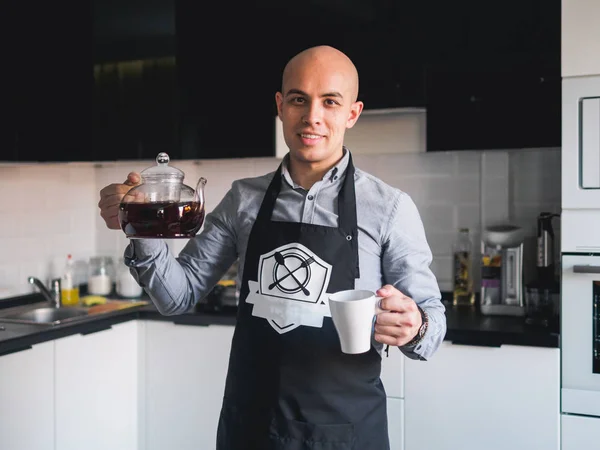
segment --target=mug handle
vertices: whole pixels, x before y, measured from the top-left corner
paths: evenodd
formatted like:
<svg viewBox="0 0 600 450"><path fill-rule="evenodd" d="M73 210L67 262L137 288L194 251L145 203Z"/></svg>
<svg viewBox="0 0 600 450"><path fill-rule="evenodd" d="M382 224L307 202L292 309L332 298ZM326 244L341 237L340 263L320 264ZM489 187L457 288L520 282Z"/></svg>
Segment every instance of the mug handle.
<svg viewBox="0 0 600 450"><path fill-rule="evenodd" d="M387 310L385 310L381 308L381 301L384 297L379 296L375 296L376 300L375 307L375 315L377 315L383 312L390 312Z"/></svg>

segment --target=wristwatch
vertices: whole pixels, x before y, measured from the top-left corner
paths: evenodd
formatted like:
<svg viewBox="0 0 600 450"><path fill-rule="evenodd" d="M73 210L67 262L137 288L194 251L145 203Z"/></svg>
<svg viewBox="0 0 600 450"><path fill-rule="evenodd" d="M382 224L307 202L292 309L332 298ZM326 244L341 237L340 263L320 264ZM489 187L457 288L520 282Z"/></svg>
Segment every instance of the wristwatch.
<svg viewBox="0 0 600 450"><path fill-rule="evenodd" d="M422 308L417 305L417 307L421 315L422 323L416 335L412 340L405 344L406 347L411 347L415 346L422 341L426 333L428 327L429 321L428 315Z"/></svg>

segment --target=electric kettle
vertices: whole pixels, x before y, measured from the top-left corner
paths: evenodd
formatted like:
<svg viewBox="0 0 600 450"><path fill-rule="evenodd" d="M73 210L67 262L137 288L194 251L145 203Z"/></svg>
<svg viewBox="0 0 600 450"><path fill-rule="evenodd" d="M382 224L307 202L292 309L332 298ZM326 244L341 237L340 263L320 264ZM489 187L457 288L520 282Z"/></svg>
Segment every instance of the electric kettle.
<svg viewBox="0 0 600 450"><path fill-rule="evenodd" d="M127 192L120 203L118 215L121 227L128 238L190 238L194 237L203 224L205 215L205 205L204 188L207 181L204 177L199 178L195 189L183 184L184 172L174 167L169 165L170 159L168 153L160 152L156 158L156 165L141 171L141 184L133 187Z"/></svg>

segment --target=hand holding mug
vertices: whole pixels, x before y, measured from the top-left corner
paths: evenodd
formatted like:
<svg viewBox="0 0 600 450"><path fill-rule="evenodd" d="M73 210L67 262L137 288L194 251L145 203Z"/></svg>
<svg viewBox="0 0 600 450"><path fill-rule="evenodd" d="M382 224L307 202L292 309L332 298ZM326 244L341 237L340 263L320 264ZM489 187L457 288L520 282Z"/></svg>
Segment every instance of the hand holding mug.
<svg viewBox="0 0 600 450"><path fill-rule="evenodd" d="M393 346L400 346L404 345L413 339L417 334L422 324L422 318L415 301L401 292L391 285L386 285L377 291L376 294L381 297L380 306L384 311L377 315L374 338L381 343Z"/></svg>

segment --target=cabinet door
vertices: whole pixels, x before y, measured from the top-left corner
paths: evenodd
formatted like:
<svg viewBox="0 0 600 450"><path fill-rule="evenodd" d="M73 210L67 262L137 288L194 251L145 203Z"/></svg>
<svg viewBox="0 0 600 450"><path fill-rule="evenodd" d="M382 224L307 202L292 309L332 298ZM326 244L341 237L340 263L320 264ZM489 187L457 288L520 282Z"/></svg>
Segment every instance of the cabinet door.
<svg viewBox="0 0 600 450"><path fill-rule="evenodd" d="M406 380L405 405L405 447L411 450L454 450L458 448L462 450L503 450L509 447L514 450L559 450L560 413L559 393L560 389L560 349L519 346L504 346L496 348L454 345L445 341L435 355L429 361L407 361L405 367ZM431 424L435 424L435 433L431 428Z"/></svg>
<svg viewBox="0 0 600 450"><path fill-rule="evenodd" d="M145 441L147 450L163 450L169 448L181 450L214 449L216 445L216 433L224 389L230 350L234 327L213 325L209 326L177 325L170 322L155 321L147 321L144 366L146 393L145 401L146 407Z"/></svg>
<svg viewBox="0 0 600 450"><path fill-rule="evenodd" d="M93 143L96 160L102 161L144 159L152 160L161 152L167 152L171 158L179 158L178 136L179 116L178 107L176 65L174 56L163 58L98 64L94 66L93 127Z"/></svg>
<svg viewBox="0 0 600 450"><path fill-rule="evenodd" d="M542 68L527 72L523 67L510 70L499 67L465 67L448 66L430 68L427 77L427 146L428 151L447 150L478 150L561 146L561 78L550 69L546 70Z"/></svg>
<svg viewBox="0 0 600 450"><path fill-rule="evenodd" d="M85 335L79 334L66 337L55 341L56 349L55 369L56 379L56 450L106 450L138 450L138 321L131 321L115 325L108 329Z"/></svg>
<svg viewBox="0 0 600 450"><path fill-rule="evenodd" d="M580 450L597 448L600 438L600 418L563 415L561 421L562 427L561 434L562 450Z"/></svg>
<svg viewBox="0 0 600 450"><path fill-rule="evenodd" d="M388 431L390 443L390 450L404 450L404 400L396 398L389 398L388 396L387 403L388 425Z"/></svg>
<svg viewBox="0 0 600 450"><path fill-rule="evenodd" d="M562 65L562 77L593 75L600 75L600 59L596 56L600 54L600 2L587 0L562 0L562 51L561 55Z"/></svg>
<svg viewBox="0 0 600 450"><path fill-rule="evenodd" d="M18 49L9 69L15 81L11 88L18 93L18 104L13 113L17 118L17 156L20 161L88 161L94 159L91 150L91 116L92 58L90 52L82 52L80 48L91 41L89 3L73 0L59 0L52 3L42 3L32 10L30 5L19 4L17 12L9 21L16 31L10 34Z"/></svg>
<svg viewBox="0 0 600 450"><path fill-rule="evenodd" d="M382 358L382 367L381 378L388 397L397 398L404 398L404 373L405 357L401 351L396 347L390 347L389 349L388 356L384 351Z"/></svg>
<svg viewBox="0 0 600 450"><path fill-rule="evenodd" d="M275 156L274 133L274 118L276 114L275 94L280 88L283 65L279 59L282 55L277 49L277 42L286 38L266 33L257 33L262 29L271 29L273 24L269 10L263 10L253 2L236 2L235 14L231 13L231 5L224 2L181 2L177 5L176 24L178 39L177 57L181 88L182 127L181 132L183 159L204 159ZM224 30L227 39L215 38L213 28ZM278 21L284 22L281 16Z"/></svg>
<svg viewBox="0 0 600 450"><path fill-rule="evenodd" d="M17 450L54 450L54 406L55 402L54 389L54 341L34 345L31 349L0 356L0 447L4 449Z"/></svg>

